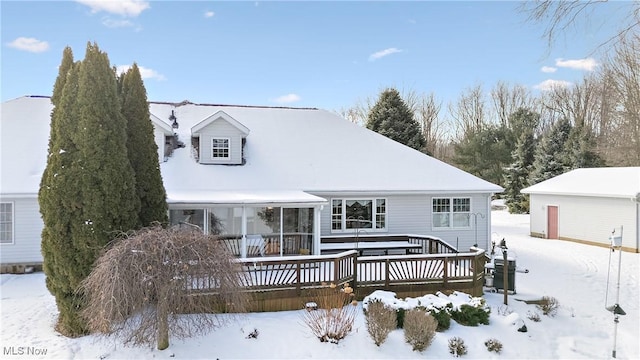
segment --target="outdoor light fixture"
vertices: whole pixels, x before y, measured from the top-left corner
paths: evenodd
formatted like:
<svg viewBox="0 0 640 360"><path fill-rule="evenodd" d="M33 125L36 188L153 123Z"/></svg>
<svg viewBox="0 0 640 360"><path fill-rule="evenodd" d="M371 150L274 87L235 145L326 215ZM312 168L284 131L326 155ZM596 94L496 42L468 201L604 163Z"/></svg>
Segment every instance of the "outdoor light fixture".
<svg viewBox="0 0 640 360"><path fill-rule="evenodd" d="M171 125L173 129L178 129L179 127L179 123L178 125L177 119L174 113L174 110L172 110L170 117L169 115L169 120L172 121L172 125Z"/></svg>

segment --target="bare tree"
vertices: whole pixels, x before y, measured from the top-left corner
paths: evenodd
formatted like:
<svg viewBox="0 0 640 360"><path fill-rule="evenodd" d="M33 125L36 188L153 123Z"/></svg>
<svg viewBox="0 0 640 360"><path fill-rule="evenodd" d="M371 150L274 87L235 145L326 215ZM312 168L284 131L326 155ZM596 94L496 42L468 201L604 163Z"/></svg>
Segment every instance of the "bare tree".
<svg viewBox="0 0 640 360"><path fill-rule="evenodd" d="M601 98L599 96L601 83L594 75L590 75L583 78L582 82L569 87L555 87L548 93L544 100L544 105L550 110L556 113L559 117L569 119L575 126L586 126L590 129L597 129L600 116L600 102Z"/></svg>
<svg viewBox="0 0 640 360"><path fill-rule="evenodd" d="M522 85L514 85L512 86L500 80L491 90L491 98L494 110L499 122L502 125L508 126L508 120L510 115L520 108L532 109L534 104L534 100L529 89Z"/></svg>
<svg viewBox="0 0 640 360"><path fill-rule="evenodd" d="M414 112L416 120L420 123L423 135L426 141L425 151L429 154L439 159L442 159L444 151L444 147L447 141L447 132L445 126L441 121L439 115L441 108L441 103L436 100L435 96L432 92L431 94L422 96L419 101L415 106L415 110Z"/></svg>
<svg viewBox="0 0 640 360"><path fill-rule="evenodd" d="M525 1L519 7L520 11L527 15L527 20L534 23L544 23L545 25L543 36L551 47L560 33L564 33L576 24L593 17L592 11L603 6L618 6L623 7L627 14L622 22L618 25L617 32L597 47L614 44L619 40L625 38L628 34L638 30L640 27L640 1L614 2L609 2L605 0L576 0L566 1L544 0L537 1Z"/></svg>
<svg viewBox="0 0 640 360"><path fill-rule="evenodd" d="M82 283L81 290L87 299L87 306L83 314L91 330L107 335L121 337L126 344L139 345L156 343L159 351L169 347L169 335L180 338L204 334L224 324L230 318L213 315L214 311L243 312L247 303L247 294L241 290L242 273L238 263L221 242L197 229L174 228L166 229L155 226L130 233L117 240L97 261L94 270Z"/></svg>
<svg viewBox="0 0 640 360"><path fill-rule="evenodd" d="M471 88L467 88L459 97L455 104L449 103L449 112L452 117L455 135L458 140L462 139L468 133L477 131L483 128L487 121L487 116L486 101L482 85L477 85Z"/></svg>
<svg viewBox="0 0 640 360"><path fill-rule="evenodd" d="M616 45L614 53L605 65L602 74L603 82L608 85L606 93L610 99L614 99L615 104L608 104L608 114L612 114L613 118L606 128L611 132L607 138L607 145L612 148L611 159L612 164L627 166L640 166L640 33L634 36L623 39Z"/></svg>

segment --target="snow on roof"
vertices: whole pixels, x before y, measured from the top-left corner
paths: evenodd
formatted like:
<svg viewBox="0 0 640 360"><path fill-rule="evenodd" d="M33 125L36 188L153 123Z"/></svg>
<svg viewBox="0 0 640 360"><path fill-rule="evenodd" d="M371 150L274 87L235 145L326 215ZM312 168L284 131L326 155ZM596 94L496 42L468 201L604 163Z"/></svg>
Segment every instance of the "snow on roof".
<svg viewBox="0 0 640 360"><path fill-rule="evenodd" d="M301 192L316 194L335 193L362 194L367 193L489 193L502 192L502 188L346 120L332 112L310 108L293 108L242 106L155 103L151 102L150 109L154 122L164 122L164 129L171 126L170 116L172 109L180 127L176 130L185 147L176 149L166 162L161 163L162 176L170 200L228 201L230 195L222 195L226 192L245 195L240 201L262 198L266 201L280 195L283 201L315 202L319 199L306 197ZM45 167L52 106L48 97L23 97L2 103L0 192L4 194L37 194L41 175ZM219 112L223 111L249 130L244 150L245 165L204 165L196 162L191 145L191 130L193 126Z"/></svg>
<svg viewBox="0 0 640 360"><path fill-rule="evenodd" d="M636 198L640 193L640 167L604 167L602 168L586 168L576 169L526 188L520 192L530 194L544 194L563 195L586 196L625 198Z"/></svg>

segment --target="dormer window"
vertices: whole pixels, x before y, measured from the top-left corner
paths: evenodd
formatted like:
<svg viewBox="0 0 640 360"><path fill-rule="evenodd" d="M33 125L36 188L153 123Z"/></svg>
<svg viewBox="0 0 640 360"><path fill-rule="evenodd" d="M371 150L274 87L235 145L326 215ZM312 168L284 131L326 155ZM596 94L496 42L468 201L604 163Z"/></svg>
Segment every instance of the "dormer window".
<svg viewBox="0 0 640 360"><path fill-rule="evenodd" d="M212 158L221 159L228 159L230 156L230 138L212 138Z"/></svg>

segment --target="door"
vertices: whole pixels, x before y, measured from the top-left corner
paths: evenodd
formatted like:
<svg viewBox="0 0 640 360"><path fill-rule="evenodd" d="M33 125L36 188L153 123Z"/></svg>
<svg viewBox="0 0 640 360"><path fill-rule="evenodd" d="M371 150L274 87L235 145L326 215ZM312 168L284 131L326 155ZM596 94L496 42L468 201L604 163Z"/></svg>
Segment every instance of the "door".
<svg viewBox="0 0 640 360"><path fill-rule="evenodd" d="M547 239L558 239L558 206L547 206Z"/></svg>

